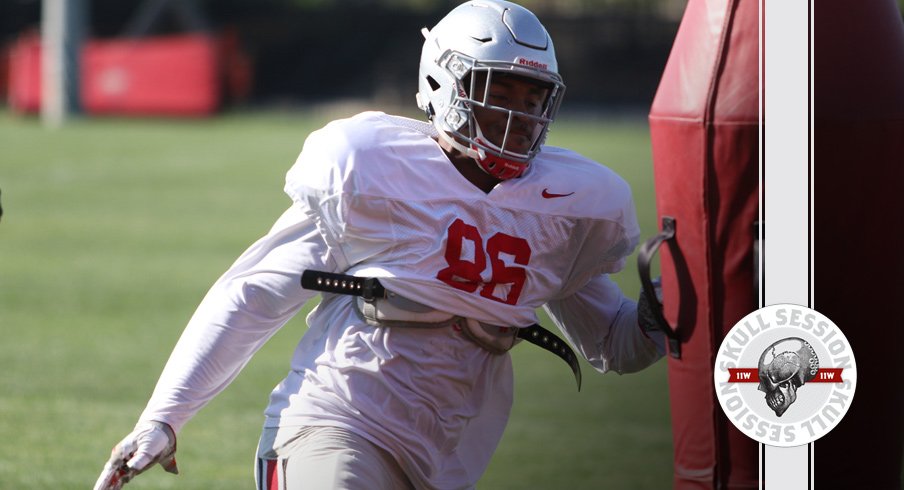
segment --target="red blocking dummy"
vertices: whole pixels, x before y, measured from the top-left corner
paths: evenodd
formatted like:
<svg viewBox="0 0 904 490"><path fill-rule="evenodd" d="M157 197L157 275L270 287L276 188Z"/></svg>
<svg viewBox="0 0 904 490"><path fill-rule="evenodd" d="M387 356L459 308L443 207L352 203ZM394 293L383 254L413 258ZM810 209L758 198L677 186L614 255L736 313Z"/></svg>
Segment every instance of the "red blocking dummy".
<svg viewBox="0 0 904 490"><path fill-rule="evenodd" d="M901 490L902 454L904 443L904 364L901 353L904 337L901 302L904 297L904 235L899 229L904 220L904 61L904 24L894 0L874 0L852 3L847 0L822 0L814 3L814 177L814 307L834 321L849 340L857 362L858 382L848 413L832 431L814 443L814 487L823 490L860 488Z"/></svg>
<svg viewBox="0 0 904 490"><path fill-rule="evenodd" d="M681 349L680 356L670 347L669 378L674 450L674 489L756 489L758 484L758 444L738 431L722 413L713 386L713 364L724 334L741 318L757 308L753 252L758 206L758 76L758 2L750 0L689 0L649 115L658 215L675 219L675 234L660 249L664 317L676 330Z"/></svg>

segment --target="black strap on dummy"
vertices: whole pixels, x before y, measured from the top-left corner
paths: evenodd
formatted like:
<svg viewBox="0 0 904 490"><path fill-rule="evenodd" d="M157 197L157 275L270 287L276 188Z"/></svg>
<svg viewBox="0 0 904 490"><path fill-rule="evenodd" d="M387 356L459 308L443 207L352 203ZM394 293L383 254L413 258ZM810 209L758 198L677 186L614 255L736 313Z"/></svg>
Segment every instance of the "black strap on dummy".
<svg viewBox="0 0 904 490"><path fill-rule="evenodd" d="M301 278L301 286L306 289L337 294L343 294L363 297L367 301L387 297L387 291L380 283L377 278L370 278L312 270L305 270ZM579 363L576 355L567 342L563 340L550 331L537 324L531 326L518 328L517 337L542 348L554 354L565 361L571 369L575 377L580 392L582 376Z"/></svg>
<svg viewBox="0 0 904 490"><path fill-rule="evenodd" d="M647 300L654 325L664 333L668 340L670 356L677 359L681 359L681 339L676 329L672 327L664 317L662 304L659 296L656 292L656 287L650 273L652 260L662 244L666 241L674 239L676 227L676 219L665 215L662 219L662 231L641 245L637 258L638 270L643 290Z"/></svg>

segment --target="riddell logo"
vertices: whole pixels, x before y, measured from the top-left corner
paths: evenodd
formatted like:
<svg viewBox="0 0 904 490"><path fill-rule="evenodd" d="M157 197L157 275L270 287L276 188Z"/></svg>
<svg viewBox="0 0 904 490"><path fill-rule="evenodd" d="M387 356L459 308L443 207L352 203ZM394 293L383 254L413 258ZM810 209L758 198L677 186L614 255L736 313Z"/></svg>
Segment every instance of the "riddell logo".
<svg viewBox="0 0 904 490"><path fill-rule="evenodd" d="M534 60L530 60L522 57L520 57L515 61L519 64L535 68L546 70L548 69L548 65Z"/></svg>

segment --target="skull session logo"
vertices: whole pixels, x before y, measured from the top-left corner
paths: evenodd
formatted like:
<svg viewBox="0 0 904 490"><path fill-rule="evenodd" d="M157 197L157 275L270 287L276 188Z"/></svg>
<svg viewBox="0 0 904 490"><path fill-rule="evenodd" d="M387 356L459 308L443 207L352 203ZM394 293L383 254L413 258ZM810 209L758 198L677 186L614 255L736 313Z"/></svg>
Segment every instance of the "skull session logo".
<svg viewBox="0 0 904 490"><path fill-rule="evenodd" d="M762 308L748 315L736 324L725 337L717 355L714 373L716 394L726 415L737 428L750 437L767 445L787 447L810 443L823 436L836 426L849 408L856 387L856 364L849 343L837 326L817 311L799 305L781 304Z"/></svg>

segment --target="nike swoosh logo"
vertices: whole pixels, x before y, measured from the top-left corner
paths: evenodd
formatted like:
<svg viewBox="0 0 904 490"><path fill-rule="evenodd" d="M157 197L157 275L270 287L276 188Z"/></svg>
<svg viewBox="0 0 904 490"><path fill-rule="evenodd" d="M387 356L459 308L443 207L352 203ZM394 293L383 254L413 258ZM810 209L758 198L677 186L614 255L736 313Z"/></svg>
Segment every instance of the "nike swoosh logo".
<svg viewBox="0 0 904 490"><path fill-rule="evenodd" d="M571 195L575 193L573 192L563 194L551 193L548 190L548 188L544 188L541 194L543 198L549 199L562 197L566 197Z"/></svg>

